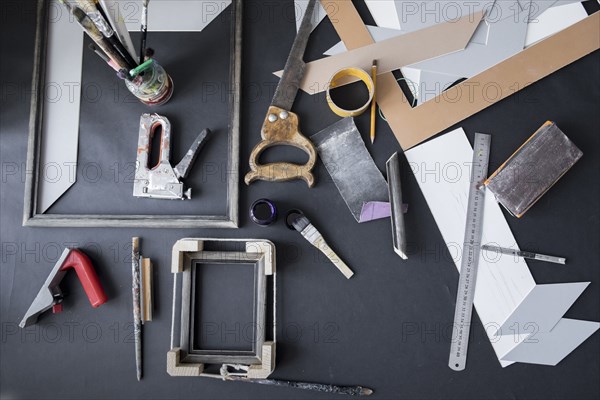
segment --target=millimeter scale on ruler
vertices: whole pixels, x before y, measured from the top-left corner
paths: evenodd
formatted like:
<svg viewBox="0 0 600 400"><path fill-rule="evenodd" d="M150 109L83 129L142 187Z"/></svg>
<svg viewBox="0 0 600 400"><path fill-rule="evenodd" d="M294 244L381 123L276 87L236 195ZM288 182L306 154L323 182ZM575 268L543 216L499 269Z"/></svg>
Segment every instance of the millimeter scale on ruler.
<svg viewBox="0 0 600 400"><path fill-rule="evenodd" d="M449 362L449 367L457 372L465 369L476 281L482 235L483 218L485 189L483 183L487 176L491 139L491 135L476 133L474 141L470 184L467 208L465 232L461 262L461 267L457 295Z"/></svg>

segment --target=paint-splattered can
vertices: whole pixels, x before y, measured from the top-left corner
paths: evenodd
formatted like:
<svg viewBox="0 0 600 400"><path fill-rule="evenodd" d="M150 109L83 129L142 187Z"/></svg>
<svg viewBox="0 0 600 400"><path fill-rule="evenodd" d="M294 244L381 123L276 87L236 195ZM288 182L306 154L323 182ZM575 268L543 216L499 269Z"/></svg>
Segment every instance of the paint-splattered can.
<svg viewBox="0 0 600 400"><path fill-rule="evenodd" d="M173 82L171 78L160 64L153 60L152 64L142 73L138 75L132 80L125 80L126 85L130 92L143 103L152 106L165 104L171 98L173 91Z"/></svg>

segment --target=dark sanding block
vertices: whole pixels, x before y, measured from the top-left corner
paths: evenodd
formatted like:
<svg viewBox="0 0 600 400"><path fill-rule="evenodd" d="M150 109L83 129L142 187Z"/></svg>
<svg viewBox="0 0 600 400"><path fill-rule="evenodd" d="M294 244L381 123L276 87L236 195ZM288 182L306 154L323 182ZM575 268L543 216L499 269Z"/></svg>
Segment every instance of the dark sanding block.
<svg viewBox="0 0 600 400"><path fill-rule="evenodd" d="M534 204L582 157L583 153L557 126L554 122L548 121L537 131L504 163L485 181L485 185L495 196L498 202L515 216L520 217Z"/></svg>

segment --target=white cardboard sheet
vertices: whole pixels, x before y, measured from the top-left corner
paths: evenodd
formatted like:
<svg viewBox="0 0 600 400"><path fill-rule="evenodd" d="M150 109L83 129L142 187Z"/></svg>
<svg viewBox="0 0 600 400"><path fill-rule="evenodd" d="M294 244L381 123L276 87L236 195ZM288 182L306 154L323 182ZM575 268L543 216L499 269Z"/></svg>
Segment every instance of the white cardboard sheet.
<svg viewBox="0 0 600 400"><path fill-rule="evenodd" d="M581 2L552 7L546 10L535 19L529 22L526 36L525 45L527 47L578 22L587 17L587 13Z"/></svg>
<svg viewBox="0 0 600 400"><path fill-rule="evenodd" d="M400 21L397 12L395 2L392 0L364 0L376 24L380 27L394 29L401 29Z"/></svg>
<svg viewBox="0 0 600 400"><path fill-rule="evenodd" d="M298 31L307 8L308 4L308 0L295 0L294 4L295 8L296 24L296 31ZM312 20L312 30L314 30L319 24L327 15L325 10L318 0L316 5Z"/></svg>

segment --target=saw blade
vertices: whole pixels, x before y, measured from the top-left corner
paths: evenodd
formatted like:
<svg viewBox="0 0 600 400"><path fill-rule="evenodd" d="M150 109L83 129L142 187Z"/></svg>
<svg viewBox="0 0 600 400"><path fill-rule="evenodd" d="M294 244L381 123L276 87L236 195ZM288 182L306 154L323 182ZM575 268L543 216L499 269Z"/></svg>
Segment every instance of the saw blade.
<svg viewBox="0 0 600 400"><path fill-rule="evenodd" d="M292 46L280 81L276 89L271 105L290 111L292 107L299 88L300 83L304 75L305 65L303 58L307 43L312 30L312 19L317 0L310 0L303 18L302 22Z"/></svg>

